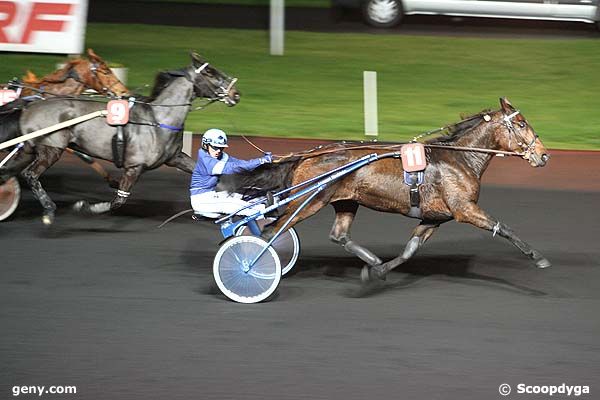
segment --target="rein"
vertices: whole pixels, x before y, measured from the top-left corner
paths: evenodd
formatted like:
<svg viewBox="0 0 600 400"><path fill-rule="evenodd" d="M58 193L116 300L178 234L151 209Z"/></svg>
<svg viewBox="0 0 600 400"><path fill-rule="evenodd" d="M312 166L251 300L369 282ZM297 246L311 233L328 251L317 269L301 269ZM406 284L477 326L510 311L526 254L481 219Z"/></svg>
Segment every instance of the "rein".
<svg viewBox="0 0 600 400"><path fill-rule="evenodd" d="M242 135L241 136L247 143L260 152L266 154L266 152L262 149L250 141L246 136Z"/></svg>
<svg viewBox="0 0 600 400"><path fill-rule="evenodd" d="M302 159L306 159L327 154L351 150L399 150L404 144L413 143L415 142L408 142L406 143L402 143L391 145L369 145L369 144L354 146L331 149L327 149L320 151L316 151L313 153L314 149L306 153L289 153L285 155L273 155L279 159L273 162L279 162L292 157L301 157ZM457 151L467 151L494 154L504 156L522 156L523 154L515 152L469 147L453 146L449 146L428 144L424 144L424 147L429 148L434 148Z"/></svg>
<svg viewBox="0 0 600 400"><path fill-rule="evenodd" d="M319 147L304 152L296 153L290 153L283 155L273 155L279 159L273 162L280 162L292 157L300 157L304 159L310 158L326 154L335 153L350 150L370 150L393 150L401 148L404 144L415 143L420 139L435 133L446 131L451 127L459 124L458 123L448 125L428 131L414 137L412 141L405 143L401 143L389 145L379 145L369 144L346 147L339 147L332 149L324 149L318 152ZM526 158L535 145L536 135L533 139L531 143L522 145L526 150L523 152L506 151L472 147L433 144L423 144L424 147L457 151L465 151L492 154L500 156L516 156ZM506 126L513 135L519 136L513 126L512 119L521 112L516 111L509 115L503 114L502 124ZM458 122L460 123L482 117L485 122L491 122L491 117L487 114L484 115L478 114ZM243 137L246 141L259 151L263 151L247 139Z"/></svg>

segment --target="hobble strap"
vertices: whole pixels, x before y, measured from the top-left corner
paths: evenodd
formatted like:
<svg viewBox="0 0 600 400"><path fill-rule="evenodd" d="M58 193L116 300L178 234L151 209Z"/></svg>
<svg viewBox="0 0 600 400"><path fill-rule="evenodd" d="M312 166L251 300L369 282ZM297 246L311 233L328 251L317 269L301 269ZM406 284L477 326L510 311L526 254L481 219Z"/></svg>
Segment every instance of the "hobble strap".
<svg viewBox="0 0 600 400"><path fill-rule="evenodd" d="M124 191L120 190L117 190L117 196L125 198L127 198L129 197L131 193L129 192Z"/></svg>

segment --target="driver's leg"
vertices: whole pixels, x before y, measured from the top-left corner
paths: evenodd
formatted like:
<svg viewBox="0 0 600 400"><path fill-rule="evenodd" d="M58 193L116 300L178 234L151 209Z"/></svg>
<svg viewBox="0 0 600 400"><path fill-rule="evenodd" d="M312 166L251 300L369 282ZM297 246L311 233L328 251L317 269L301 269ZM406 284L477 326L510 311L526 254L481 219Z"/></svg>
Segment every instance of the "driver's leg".
<svg viewBox="0 0 600 400"><path fill-rule="evenodd" d="M211 191L191 196L191 202L194 212L202 214L210 213L231 214L239 210L237 213L238 215L249 216L259 212L264 213L265 208L265 204L259 204L240 210L244 207L248 206L251 203L242 200L242 196L236 193L230 193L225 191L219 192Z"/></svg>

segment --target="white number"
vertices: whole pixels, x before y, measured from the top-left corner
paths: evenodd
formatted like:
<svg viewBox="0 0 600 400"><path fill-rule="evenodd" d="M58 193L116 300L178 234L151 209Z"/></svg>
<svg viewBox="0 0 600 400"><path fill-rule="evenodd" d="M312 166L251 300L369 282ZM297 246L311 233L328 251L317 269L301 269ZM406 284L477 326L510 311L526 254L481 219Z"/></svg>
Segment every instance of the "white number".
<svg viewBox="0 0 600 400"><path fill-rule="evenodd" d="M407 144L402 147L402 162L404 170L411 172L419 170L424 170L426 166L426 161L424 152L424 148L422 144L414 143L410 143L412 144Z"/></svg>
<svg viewBox="0 0 600 400"><path fill-rule="evenodd" d="M411 146L406 150L405 154L407 157L407 162L409 166L421 165L423 164L422 155L420 149Z"/></svg>
<svg viewBox="0 0 600 400"><path fill-rule="evenodd" d="M125 107L123 103L112 103L110 111L113 117L113 121L117 123L121 123L125 120L126 111Z"/></svg>

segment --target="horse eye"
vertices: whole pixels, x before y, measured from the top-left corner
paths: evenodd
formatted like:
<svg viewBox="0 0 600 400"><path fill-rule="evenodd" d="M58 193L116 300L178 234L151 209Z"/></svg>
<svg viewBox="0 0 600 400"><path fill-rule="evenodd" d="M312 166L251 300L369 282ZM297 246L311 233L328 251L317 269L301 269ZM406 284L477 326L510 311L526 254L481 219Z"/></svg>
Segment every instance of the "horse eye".
<svg viewBox="0 0 600 400"><path fill-rule="evenodd" d="M520 121L519 123L519 127L521 128L525 128L526 124L525 121Z"/></svg>

